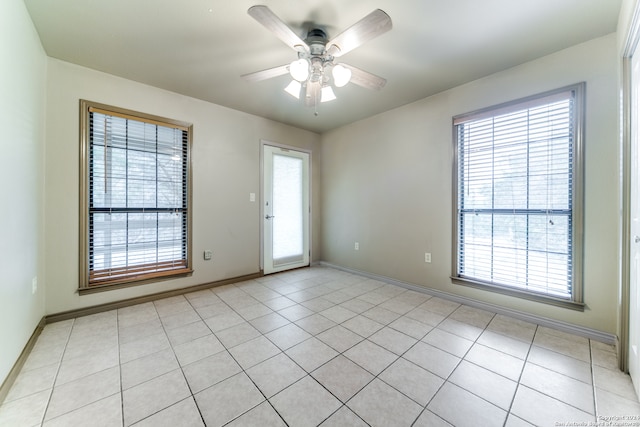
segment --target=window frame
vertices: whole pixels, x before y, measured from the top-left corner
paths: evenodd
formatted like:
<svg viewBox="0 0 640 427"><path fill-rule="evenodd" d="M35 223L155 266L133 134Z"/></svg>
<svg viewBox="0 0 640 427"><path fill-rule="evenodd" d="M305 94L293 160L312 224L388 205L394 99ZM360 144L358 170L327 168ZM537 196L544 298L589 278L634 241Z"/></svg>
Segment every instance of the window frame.
<svg viewBox="0 0 640 427"><path fill-rule="evenodd" d="M140 285L166 280L189 276L193 273L192 264L192 171L191 158L193 131L193 125L189 123L81 99L80 105L80 204L79 221L80 225L79 246L79 295ZM90 217L90 146L90 116L91 110L99 110L100 113L151 124L180 129L187 132L186 174L184 174L186 181L186 226L187 230L184 234L186 250L186 263L183 268L161 272L150 272L137 276L107 281L97 284L90 284Z"/></svg>
<svg viewBox="0 0 640 427"><path fill-rule="evenodd" d="M452 212L452 267L451 279L454 284L467 286L525 299L580 311L584 311L583 288L583 267L584 247L583 243L584 225L584 166L586 82L582 82L567 86L455 116L452 120L453 165ZM571 298L563 298L498 283L460 275L460 240L459 181L458 125L466 122L493 117L530 108L542 99L557 96L569 92L573 97L573 130L574 134L572 168L573 179L571 184L572 200L571 218L572 222L570 231L572 242L571 248L572 268Z"/></svg>

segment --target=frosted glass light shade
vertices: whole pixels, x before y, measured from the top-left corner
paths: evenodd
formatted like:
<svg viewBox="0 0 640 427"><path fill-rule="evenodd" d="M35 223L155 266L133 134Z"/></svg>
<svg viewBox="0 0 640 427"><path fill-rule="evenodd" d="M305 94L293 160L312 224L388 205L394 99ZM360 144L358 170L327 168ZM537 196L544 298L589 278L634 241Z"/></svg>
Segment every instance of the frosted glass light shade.
<svg viewBox="0 0 640 427"><path fill-rule="evenodd" d="M291 63L289 69L290 74L293 78L299 82L302 82L307 80L309 76L309 64L308 60L301 58Z"/></svg>
<svg viewBox="0 0 640 427"><path fill-rule="evenodd" d="M326 102L331 101L336 99L336 97L331 87L332 86L324 86L323 88L322 86L321 97L321 102Z"/></svg>
<svg viewBox="0 0 640 427"><path fill-rule="evenodd" d="M334 83L336 87L342 87L346 85L350 81L352 73L351 70L339 64L334 66L332 70L332 74L334 79Z"/></svg>
<svg viewBox="0 0 640 427"><path fill-rule="evenodd" d="M294 97L298 99L300 98L301 84L301 83L293 79L285 89L285 91Z"/></svg>

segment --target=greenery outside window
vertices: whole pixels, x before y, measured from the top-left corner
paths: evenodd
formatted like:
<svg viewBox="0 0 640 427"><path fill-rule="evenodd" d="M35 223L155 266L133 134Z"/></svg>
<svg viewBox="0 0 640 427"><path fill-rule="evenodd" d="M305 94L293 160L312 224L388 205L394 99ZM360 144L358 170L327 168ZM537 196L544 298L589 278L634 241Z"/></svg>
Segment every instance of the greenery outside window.
<svg viewBox="0 0 640 427"><path fill-rule="evenodd" d="M191 273L191 227L190 152L192 128L190 124L81 100L81 174L80 291L135 283Z"/></svg>
<svg viewBox="0 0 640 427"><path fill-rule="evenodd" d="M454 186L453 279L455 283L474 286L576 309L582 309L583 151L584 99L585 83L575 85L459 116L453 118L455 159Z"/></svg>

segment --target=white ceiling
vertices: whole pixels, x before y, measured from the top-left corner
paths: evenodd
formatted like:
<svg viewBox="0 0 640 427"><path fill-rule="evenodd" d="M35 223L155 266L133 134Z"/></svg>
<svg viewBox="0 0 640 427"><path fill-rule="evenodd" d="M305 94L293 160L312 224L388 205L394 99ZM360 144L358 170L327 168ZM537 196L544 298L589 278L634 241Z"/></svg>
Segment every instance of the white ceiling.
<svg viewBox="0 0 640 427"><path fill-rule="evenodd" d="M621 0L261 0L34 0L24 0L47 53L52 57L317 132L323 132L402 105L565 48L615 31ZM387 12L393 21L393 29L343 56L340 60L386 78L388 83L379 93L352 84L336 89L337 100L319 105L318 115L282 90L291 81L287 75L255 83L245 82L240 75L285 64L296 58L297 54L247 14L247 9L254 4L265 4L304 39L310 21L326 29L330 39L378 7Z"/></svg>

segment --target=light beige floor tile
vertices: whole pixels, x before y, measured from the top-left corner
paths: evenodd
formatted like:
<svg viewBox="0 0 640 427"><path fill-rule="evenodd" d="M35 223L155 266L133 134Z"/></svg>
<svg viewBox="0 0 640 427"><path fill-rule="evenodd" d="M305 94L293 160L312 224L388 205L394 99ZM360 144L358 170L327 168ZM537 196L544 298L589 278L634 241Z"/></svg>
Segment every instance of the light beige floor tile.
<svg viewBox="0 0 640 427"><path fill-rule="evenodd" d="M295 324L291 323L264 335L281 349L285 350L311 337L311 335Z"/></svg>
<svg viewBox="0 0 640 427"><path fill-rule="evenodd" d="M323 427L368 427L368 424L366 423L347 407L343 406L320 425Z"/></svg>
<svg viewBox="0 0 640 427"><path fill-rule="evenodd" d="M232 311L228 311L205 319L205 322L214 333L218 332L231 327L246 322L243 318L236 313Z"/></svg>
<svg viewBox="0 0 640 427"><path fill-rule="evenodd" d="M537 427L532 424L512 414L508 414L507 420L505 424L505 427Z"/></svg>
<svg viewBox="0 0 640 427"><path fill-rule="evenodd" d="M478 337L483 333L483 329L464 323L448 318L438 324L437 328L441 330L446 331L453 334L458 336L472 341L476 341Z"/></svg>
<svg viewBox="0 0 640 427"><path fill-rule="evenodd" d="M297 304L296 305L288 307L278 311L278 313L290 321L294 322L315 313L311 310L301 305Z"/></svg>
<svg viewBox="0 0 640 427"><path fill-rule="evenodd" d="M119 357L118 346L114 345L106 348L100 348L94 352L81 357L68 359L64 356L55 381L56 386L62 385L75 380L119 365Z"/></svg>
<svg viewBox="0 0 640 427"><path fill-rule="evenodd" d="M510 407L517 388L517 383L493 372L471 363L463 360L449 378L448 381L501 408L508 411Z"/></svg>
<svg viewBox="0 0 640 427"><path fill-rule="evenodd" d="M212 334L205 336L174 347L174 351L181 366L185 366L199 360L220 352L224 350L223 346L217 338Z"/></svg>
<svg viewBox="0 0 640 427"><path fill-rule="evenodd" d="M583 422L587 423L596 421L594 415L589 414L567 404L524 386L519 385L511 410L512 414L536 426L553 426L557 423L569 420L575 423Z"/></svg>
<svg viewBox="0 0 640 427"><path fill-rule="evenodd" d="M332 307L336 304L322 297L318 297L313 299L305 301L300 304L305 307L317 313Z"/></svg>
<svg viewBox="0 0 640 427"><path fill-rule="evenodd" d="M227 304L220 300L220 301L213 304L199 307L195 307L196 311L202 319L206 321L214 317L219 316L228 315L232 313L238 315ZM221 323L217 319L216 324Z"/></svg>
<svg viewBox="0 0 640 427"><path fill-rule="evenodd" d="M524 360L526 358L531 345L520 340L508 337L491 331L485 330L476 342L485 346L493 348L504 353L506 353Z"/></svg>
<svg viewBox="0 0 640 427"><path fill-rule="evenodd" d="M181 370L177 369L168 373L126 390L122 392L124 420L127 426L135 423L190 396L191 393Z"/></svg>
<svg viewBox="0 0 640 427"><path fill-rule="evenodd" d="M341 326L342 326L352 331L365 338L368 337L384 327L384 325L362 315L358 315L343 322Z"/></svg>
<svg viewBox="0 0 640 427"><path fill-rule="evenodd" d="M58 417L50 420L44 423L42 427L57 427L80 426L105 427L118 427L123 425L121 395L118 393L90 404Z"/></svg>
<svg viewBox="0 0 640 427"><path fill-rule="evenodd" d="M518 358L486 346L479 344L475 344L466 355L464 359L515 381L518 381L525 363L524 360Z"/></svg>
<svg viewBox="0 0 640 427"><path fill-rule="evenodd" d="M229 350L232 355L240 365L245 370L259 363L280 353L280 349L263 336L259 336L259 337L234 347Z"/></svg>
<svg viewBox="0 0 640 427"><path fill-rule="evenodd" d="M497 314L492 320L487 327L488 330L516 339L518 339L527 343L531 343L534 337L537 327L537 325L528 322L503 315Z"/></svg>
<svg viewBox="0 0 640 427"><path fill-rule="evenodd" d="M350 360L340 355L322 366L313 372L312 376L321 384L335 396L343 402L347 402L352 397L374 378L374 376Z"/></svg>
<svg viewBox="0 0 640 427"><path fill-rule="evenodd" d="M341 291L335 291L327 294L322 297L335 304L342 304L348 301L353 299L353 297ZM355 312L357 311L353 310L351 310ZM349 309L347 308L349 307L344 307L345 308Z"/></svg>
<svg viewBox="0 0 640 427"><path fill-rule="evenodd" d="M542 328L538 328L533 343L538 346L590 363L591 361L588 340L577 341L565 338L567 336L558 336L557 334L549 333L545 333ZM554 331L547 328L546 331Z"/></svg>
<svg viewBox="0 0 640 427"><path fill-rule="evenodd" d="M338 324L343 322L356 316L358 314L341 306L335 306L328 309L321 311L320 314Z"/></svg>
<svg viewBox="0 0 640 427"><path fill-rule="evenodd" d="M133 324L129 326L124 326L119 328L118 337L118 341L121 346L125 344L151 336L164 333L164 328L159 317L156 315L155 317L147 321Z"/></svg>
<svg viewBox="0 0 640 427"><path fill-rule="evenodd" d="M339 354L336 351L315 337L313 337L289 349L284 352L307 372L311 372L324 364Z"/></svg>
<svg viewBox="0 0 640 427"><path fill-rule="evenodd" d="M142 420L134 425L136 427L173 427L177 426L184 427L205 427L193 397L188 397Z"/></svg>
<svg viewBox="0 0 640 427"><path fill-rule="evenodd" d="M263 334L265 334L276 329L277 329L290 323L287 319L275 312L257 318L250 321L251 325Z"/></svg>
<svg viewBox="0 0 640 427"><path fill-rule="evenodd" d="M120 392L120 367L118 366L82 378L54 388L46 413L45 420L49 420L57 417L104 398Z"/></svg>
<svg viewBox="0 0 640 427"><path fill-rule="evenodd" d="M264 301L264 305L272 309L277 311L296 305L296 302L284 296L279 296L279 297L271 299Z"/></svg>
<svg viewBox="0 0 640 427"><path fill-rule="evenodd" d="M263 316L267 315L273 312L274 310L261 303L251 305L237 308L236 307L235 311L246 320L249 321L257 318Z"/></svg>
<svg viewBox="0 0 640 427"><path fill-rule="evenodd" d="M438 328L435 328L429 332L422 340L424 342L461 358L466 354L473 344L473 341L471 341L453 334L442 330Z"/></svg>
<svg viewBox="0 0 640 427"><path fill-rule="evenodd" d="M51 388L10 402L6 402L0 405L0 425L5 426L26 426L28 427L40 425L44 417L48 402L51 395Z"/></svg>
<svg viewBox="0 0 640 427"><path fill-rule="evenodd" d="M447 316L430 311L419 306L419 307L405 314L406 317L434 327L440 324Z"/></svg>
<svg viewBox="0 0 640 427"><path fill-rule="evenodd" d="M590 344L592 349L597 349L603 351L607 351L612 353L616 353L616 349L615 345L601 342L593 340L590 340Z"/></svg>
<svg viewBox="0 0 640 427"><path fill-rule="evenodd" d="M190 364L183 367L183 372L193 394L197 393L230 377L242 371L240 367L227 351L223 351Z"/></svg>
<svg viewBox="0 0 640 427"><path fill-rule="evenodd" d="M368 302L357 299L349 295L349 299L341 303L340 306L351 311L355 313L361 314L375 307Z"/></svg>
<svg viewBox="0 0 640 427"><path fill-rule="evenodd" d="M413 425L412 427L451 427L453 426L435 414L430 411L425 409L418 419Z"/></svg>
<svg viewBox="0 0 640 427"><path fill-rule="evenodd" d="M422 411L422 407L393 388L376 378L351 400L346 404L349 408L366 422L373 427L410 426L418 417Z"/></svg>
<svg viewBox="0 0 640 427"><path fill-rule="evenodd" d="M145 323L159 318L155 306L152 302L147 302L149 303L140 304L128 307L121 308L117 310L118 326L120 328L126 328L138 324Z"/></svg>
<svg viewBox="0 0 640 427"><path fill-rule="evenodd" d="M594 365L593 370L595 386L618 395L629 400L637 400L638 398L633 387L630 376L618 370L611 370Z"/></svg>
<svg viewBox="0 0 640 427"><path fill-rule="evenodd" d="M433 297L422 304L419 307L426 310L439 314L443 316L448 316L456 310L461 305L458 303L450 301L437 297Z"/></svg>
<svg viewBox="0 0 640 427"><path fill-rule="evenodd" d="M201 319L197 312L192 308L175 314L161 317L161 321L166 331L179 327L180 327L196 322L201 321Z"/></svg>
<svg viewBox="0 0 640 427"><path fill-rule="evenodd" d="M347 350L363 340L364 338L357 334L339 325L317 335L317 338L326 343L340 353L341 353Z"/></svg>
<svg viewBox="0 0 640 427"><path fill-rule="evenodd" d="M172 349L171 348L125 363L121 365L121 373L122 389L125 390L142 383L177 369L179 365Z"/></svg>
<svg viewBox="0 0 640 427"><path fill-rule="evenodd" d="M115 329L113 331L98 333L91 335L71 335L63 356L63 360L66 359L85 358L93 356L97 353L100 352L113 350L118 348L118 335Z"/></svg>
<svg viewBox="0 0 640 427"><path fill-rule="evenodd" d="M433 373L445 379L451 374L458 364L461 359L451 354L425 343L419 342L402 356L404 358Z"/></svg>
<svg viewBox="0 0 640 427"><path fill-rule="evenodd" d="M640 402L637 400L631 400L624 398L619 395L596 387L595 393L596 397L597 413L598 417L607 417L619 415L635 415L636 417L640 417Z"/></svg>
<svg viewBox="0 0 640 427"><path fill-rule="evenodd" d="M369 340L394 353L400 355L405 352L418 341L414 338L409 336L389 327L385 327L369 337Z"/></svg>
<svg viewBox="0 0 640 427"><path fill-rule="evenodd" d="M263 427L286 427L286 425L282 419L268 402L264 402L237 418L226 426L229 427L254 427L258 426Z"/></svg>
<svg viewBox="0 0 640 427"><path fill-rule="evenodd" d="M325 420L341 406L340 402L310 376L307 376L269 399L271 403L288 425L297 427L316 426Z"/></svg>
<svg viewBox="0 0 640 427"><path fill-rule="evenodd" d="M22 371L17 377L4 401L6 403L43 391L53 388L55 378L58 371L58 365L56 364L45 366L44 367L26 371Z"/></svg>
<svg viewBox="0 0 640 427"><path fill-rule="evenodd" d="M247 322L245 322L218 332L215 334L226 348L231 348L243 343L251 340L261 335L261 333Z"/></svg>
<svg viewBox="0 0 640 427"><path fill-rule="evenodd" d="M158 334L146 336L137 340L120 345L120 363L125 363L135 359L149 355L168 348L171 346L165 333L162 332Z"/></svg>
<svg viewBox="0 0 640 427"><path fill-rule="evenodd" d="M459 306L448 318L482 329L485 329L495 316L495 313L464 305Z"/></svg>
<svg viewBox="0 0 640 427"><path fill-rule="evenodd" d="M211 331L205 323L201 320L179 327L173 329L167 330L167 335L172 346L176 346L205 336L211 334Z"/></svg>
<svg viewBox="0 0 640 427"><path fill-rule="evenodd" d="M379 307L383 308L390 311L394 312L400 315L403 315L412 310L421 302L413 303L404 301L397 298L392 298L379 305Z"/></svg>
<svg viewBox="0 0 640 427"><path fill-rule="evenodd" d="M368 302L374 305L378 305L383 303L389 299L390 299L390 297L384 294L380 293L376 291L372 291L359 295L357 298L364 301Z"/></svg>
<svg viewBox="0 0 640 427"><path fill-rule="evenodd" d="M242 372L195 395L195 399L207 427L214 427L221 426L236 418L264 401L263 396L247 376Z"/></svg>
<svg viewBox="0 0 640 427"><path fill-rule="evenodd" d="M489 427L503 425L506 419L507 412L497 407L475 395L451 383L446 382L426 408L455 426L463 427L467 426L472 427Z"/></svg>
<svg viewBox="0 0 640 427"><path fill-rule="evenodd" d="M36 369L51 365L58 365L61 361L66 346L63 345L52 347L44 348L37 350L33 350L29 355L23 366L21 371L24 372L29 370Z"/></svg>
<svg viewBox="0 0 640 427"><path fill-rule="evenodd" d="M375 306L370 309L361 313L362 315L383 325L387 325L399 318L402 315L379 306ZM356 299L352 301L361 301ZM362 303L369 304L364 302Z"/></svg>
<svg viewBox="0 0 640 427"><path fill-rule="evenodd" d="M618 365L617 354L606 350L597 349L592 347L591 353L593 364L607 369L613 370L617 370L619 369Z"/></svg>
<svg viewBox="0 0 640 427"><path fill-rule="evenodd" d="M304 318L294 323L312 335L316 335L326 330L336 326L336 323L330 320L319 314L315 314Z"/></svg>
<svg viewBox="0 0 640 427"><path fill-rule="evenodd" d="M378 378L401 392L419 404L425 406L431 399L442 385L444 380L428 371L402 358L400 358L380 374Z"/></svg>
<svg viewBox="0 0 640 427"><path fill-rule="evenodd" d="M156 310L161 318L171 316L182 312L187 311L193 310L193 308L186 299L182 296L178 296L156 301L154 303L156 307Z"/></svg>
<svg viewBox="0 0 640 427"><path fill-rule="evenodd" d="M527 360L530 362L559 373L589 384L592 384L592 375L591 366L587 363L577 359L540 347L532 346Z"/></svg>
<svg viewBox="0 0 640 427"><path fill-rule="evenodd" d="M264 394L267 398L271 397L305 376L306 372L302 369L285 354L281 353L256 365L248 369L246 373Z"/></svg>
<svg viewBox="0 0 640 427"><path fill-rule="evenodd" d="M397 359L397 355L367 340L365 340L346 351L344 355L374 375L377 375L381 372Z"/></svg>
<svg viewBox="0 0 640 427"><path fill-rule="evenodd" d="M406 334L414 338L418 339L422 339L427 333L433 329L433 326L426 324L414 319L404 316L403 316L389 324L389 328L390 327Z"/></svg>

